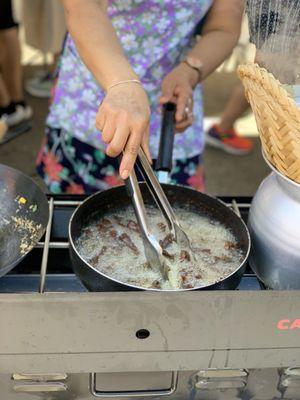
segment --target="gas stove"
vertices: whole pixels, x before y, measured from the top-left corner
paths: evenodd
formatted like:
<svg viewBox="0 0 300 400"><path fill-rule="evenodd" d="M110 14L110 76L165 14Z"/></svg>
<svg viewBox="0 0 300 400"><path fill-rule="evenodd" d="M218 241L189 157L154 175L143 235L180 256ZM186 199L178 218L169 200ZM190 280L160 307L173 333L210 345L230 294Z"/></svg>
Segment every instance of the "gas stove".
<svg viewBox="0 0 300 400"><path fill-rule="evenodd" d="M209 400L236 399L300 399L300 291L283 292L265 290L251 270L247 270L237 291L197 291L186 293L112 292L89 293L73 273L68 251L68 222L74 210L85 197L65 195L49 197L51 221L45 236L32 252L9 274L0 279L0 312L1 330L0 353L0 399L74 399L151 397L156 399L163 396L173 399ZM246 221L250 206L251 198L221 198L229 205L238 210Z"/></svg>
<svg viewBox="0 0 300 400"><path fill-rule="evenodd" d="M59 196L49 197L49 205L53 201L53 209L52 220L49 239L44 237L27 257L9 274L0 279L0 293L33 292L38 292L41 280L45 283L42 291L49 292L85 292L87 291L80 281L73 273L68 248L68 226L69 220L76 207L85 199L85 196L64 196ZM261 288L258 279L249 269L244 276L238 290L260 290ZM246 222L250 204L250 198L239 199L238 211ZM236 207L236 199L228 198L221 199L231 207ZM44 264L41 269L41 265L44 254ZM45 275L41 277L41 273Z"/></svg>

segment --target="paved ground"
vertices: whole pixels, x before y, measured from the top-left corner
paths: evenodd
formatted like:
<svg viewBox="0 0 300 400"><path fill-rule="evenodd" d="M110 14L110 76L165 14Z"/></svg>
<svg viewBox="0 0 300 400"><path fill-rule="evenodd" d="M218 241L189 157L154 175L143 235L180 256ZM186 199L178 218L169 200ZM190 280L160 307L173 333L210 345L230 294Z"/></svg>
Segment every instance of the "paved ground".
<svg viewBox="0 0 300 400"><path fill-rule="evenodd" d="M262 159L260 147L258 138L255 138L255 149L250 155L241 157L231 156L214 149L207 148L205 152L205 160L207 184L207 191L212 194L217 195L253 195L262 179L267 175L268 169ZM48 107L48 101L27 96L28 101L34 109L33 127L29 132L6 144L0 146L0 162L9 165L22 171L40 182L35 170L35 161L44 133L44 122ZM213 75L207 82L205 86L205 112L207 116L216 116L221 112L232 87L236 84L237 80L234 74L225 73L219 73ZM25 77L33 74L32 68L25 68ZM249 130L253 130L252 125Z"/></svg>

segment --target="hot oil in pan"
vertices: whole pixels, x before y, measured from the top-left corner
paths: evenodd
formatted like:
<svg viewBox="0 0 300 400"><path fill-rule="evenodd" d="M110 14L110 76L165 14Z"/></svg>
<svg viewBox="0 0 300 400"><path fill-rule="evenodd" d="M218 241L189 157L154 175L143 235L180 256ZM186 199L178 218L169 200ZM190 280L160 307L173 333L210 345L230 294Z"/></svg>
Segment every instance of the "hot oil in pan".
<svg viewBox="0 0 300 400"><path fill-rule="evenodd" d="M237 241L231 232L219 222L179 208L174 209L190 239L196 260L196 262L191 262L188 254L180 251L168 233L168 229L160 213L156 208L147 207L147 212L154 234L159 240L166 253L166 258L178 272L181 283L181 288L188 288L206 286L221 280L235 271L243 259L243 252L237 248ZM101 272L119 281L143 288L157 288L167 290L172 289L168 281L164 280L158 268L153 271L147 262L144 253L143 245L133 209L128 208L106 217L94 215L92 221L85 226L75 244L78 251L85 260Z"/></svg>

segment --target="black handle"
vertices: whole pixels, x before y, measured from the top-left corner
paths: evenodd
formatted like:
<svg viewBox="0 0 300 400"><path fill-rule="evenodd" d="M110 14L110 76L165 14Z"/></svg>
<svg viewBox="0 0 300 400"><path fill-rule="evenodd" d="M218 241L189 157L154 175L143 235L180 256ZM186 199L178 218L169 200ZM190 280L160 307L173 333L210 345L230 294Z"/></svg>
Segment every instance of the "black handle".
<svg viewBox="0 0 300 400"><path fill-rule="evenodd" d="M172 169L172 158L174 141L175 125L175 121L176 105L172 103L166 103L163 107L161 131L159 150L156 165L156 171L165 171L170 172Z"/></svg>

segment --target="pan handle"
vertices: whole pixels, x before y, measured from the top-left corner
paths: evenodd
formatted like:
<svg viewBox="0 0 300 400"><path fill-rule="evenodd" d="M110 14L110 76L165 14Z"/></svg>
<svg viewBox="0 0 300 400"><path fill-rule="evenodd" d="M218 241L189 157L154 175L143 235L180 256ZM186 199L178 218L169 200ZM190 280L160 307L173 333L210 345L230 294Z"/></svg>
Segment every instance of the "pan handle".
<svg viewBox="0 0 300 400"><path fill-rule="evenodd" d="M94 397L101 398L122 398L143 397L141 398L148 397L158 397L169 396L173 394L177 391L178 379L178 372L173 370L170 387L166 389L156 390L147 390L125 391L98 391L96 387L96 373L90 373L90 389L91 393Z"/></svg>
<svg viewBox="0 0 300 400"><path fill-rule="evenodd" d="M160 139L159 150L158 156L155 169L158 171L162 171L171 172L172 168L172 160L174 140L175 126L175 121L176 105L170 102L163 105L162 122Z"/></svg>

